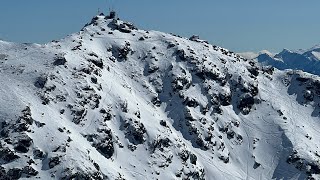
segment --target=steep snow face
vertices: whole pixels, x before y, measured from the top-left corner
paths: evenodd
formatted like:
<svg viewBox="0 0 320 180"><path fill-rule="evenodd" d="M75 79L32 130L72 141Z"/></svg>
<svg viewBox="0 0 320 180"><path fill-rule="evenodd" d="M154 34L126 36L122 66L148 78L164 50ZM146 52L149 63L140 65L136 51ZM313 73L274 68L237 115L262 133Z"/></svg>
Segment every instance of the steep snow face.
<svg viewBox="0 0 320 180"><path fill-rule="evenodd" d="M0 111L1 130L0 147L0 174L2 178L79 179L271 179L291 179L320 178L319 153L319 98L320 78L300 71L281 71L268 67L261 67L254 61L245 59L227 50L210 44L197 38L187 39L155 31L138 30L133 24L98 15L83 30L64 39L44 45L1 42L0 49L1 96Z"/></svg>
<svg viewBox="0 0 320 180"><path fill-rule="evenodd" d="M260 62L266 65L270 65L282 70L287 69L291 69L302 70L313 74L320 75L320 50L319 46L314 46L314 47L307 50L298 50L292 51L285 49L281 52L273 56L268 53L261 53L258 55L254 57L255 56L249 56L254 58L251 59L256 59ZM241 56L242 54L246 57L250 53L240 53ZM270 56L267 59L266 56Z"/></svg>

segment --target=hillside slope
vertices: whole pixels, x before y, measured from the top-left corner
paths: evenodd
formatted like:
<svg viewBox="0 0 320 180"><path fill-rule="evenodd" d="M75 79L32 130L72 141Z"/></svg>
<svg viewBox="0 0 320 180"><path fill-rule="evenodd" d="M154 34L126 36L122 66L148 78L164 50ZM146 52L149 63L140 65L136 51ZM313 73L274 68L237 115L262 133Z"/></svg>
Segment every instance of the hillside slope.
<svg viewBox="0 0 320 180"><path fill-rule="evenodd" d="M43 45L0 42L0 79L1 83L0 116L1 125L0 150L0 179L36 178L43 179L245 179L291 179L320 178L319 151L320 134L319 113L320 78L300 71L281 71L271 68L261 67L254 61L245 59L225 49L212 45L195 37L188 39L155 31L139 30L132 24L101 15L96 17L78 33L70 35L64 39Z"/></svg>

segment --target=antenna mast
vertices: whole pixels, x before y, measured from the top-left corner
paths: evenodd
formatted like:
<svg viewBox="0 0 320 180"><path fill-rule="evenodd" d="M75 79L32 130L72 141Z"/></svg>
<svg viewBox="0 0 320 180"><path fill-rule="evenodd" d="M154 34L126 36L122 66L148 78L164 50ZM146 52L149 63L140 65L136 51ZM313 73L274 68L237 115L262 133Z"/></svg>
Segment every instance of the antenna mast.
<svg viewBox="0 0 320 180"><path fill-rule="evenodd" d="M112 0L109 0L109 2L108 4L108 0L106 0L106 4L109 9L109 17L110 19L114 19L116 16L116 12L115 12Z"/></svg>
<svg viewBox="0 0 320 180"><path fill-rule="evenodd" d="M106 5L109 11L110 12L114 11L114 9L113 4L111 0L107 1L109 0L106 0Z"/></svg>

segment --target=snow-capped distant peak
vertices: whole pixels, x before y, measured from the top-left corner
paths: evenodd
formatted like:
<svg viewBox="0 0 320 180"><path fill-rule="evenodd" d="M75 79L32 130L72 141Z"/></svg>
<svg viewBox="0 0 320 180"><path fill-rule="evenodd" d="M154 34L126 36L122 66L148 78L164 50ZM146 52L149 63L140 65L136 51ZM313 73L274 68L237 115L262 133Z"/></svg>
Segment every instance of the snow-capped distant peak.
<svg viewBox="0 0 320 180"><path fill-rule="evenodd" d="M271 57L275 56L274 55L274 54L267 50L263 50L256 53L257 52L246 52L238 53L238 54L247 59L256 59L259 55L266 54Z"/></svg>
<svg viewBox="0 0 320 180"><path fill-rule="evenodd" d="M257 56L256 59L260 62L264 64L273 66L279 69L297 69L305 71L311 73L315 74L320 75L320 46L318 45L306 50L301 49L297 50L293 50L285 49L279 53L269 57L263 56Z"/></svg>
<svg viewBox="0 0 320 180"><path fill-rule="evenodd" d="M270 57L274 56L274 53L271 52L267 50L263 50L259 52L259 56L261 54L266 54L270 56Z"/></svg>
<svg viewBox="0 0 320 180"><path fill-rule="evenodd" d="M282 54L280 55L285 54L292 53L294 52L288 49L284 48L279 54Z"/></svg>
<svg viewBox="0 0 320 180"><path fill-rule="evenodd" d="M316 45L315 44L312 48L305 50L305 52L310 51L319 51L320 47L320 44Z"/></svg>
<svg viewBox="0 0 320 180"><path fill-rule="evenodd" d="M316 60L320 61L320 52L316 51L313 51L312 54L315 58Z"/></svg>

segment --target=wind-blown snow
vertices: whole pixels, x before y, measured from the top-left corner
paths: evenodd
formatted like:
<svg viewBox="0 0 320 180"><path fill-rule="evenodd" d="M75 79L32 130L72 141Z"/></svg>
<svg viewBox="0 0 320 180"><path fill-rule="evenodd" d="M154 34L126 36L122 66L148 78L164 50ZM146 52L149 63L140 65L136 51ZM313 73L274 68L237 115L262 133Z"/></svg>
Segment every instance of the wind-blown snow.
<svg viewBox="0 0 320 180"><path fill-rule="evenodd" d="M209 44L205 41L195 38L191 40L160 32L139 30L132 24L102 16L97 16L78 33L70 35L64 39L43 45L0 42L0 68L1 94L0 117L1 125L0 166L0 175L5 178L76 179L254 179L291 179L320 178L319 153L319 96L320 78L301 71L282 71L268 67L259 66L255 61L243 58L225 49Z"/></svg>

